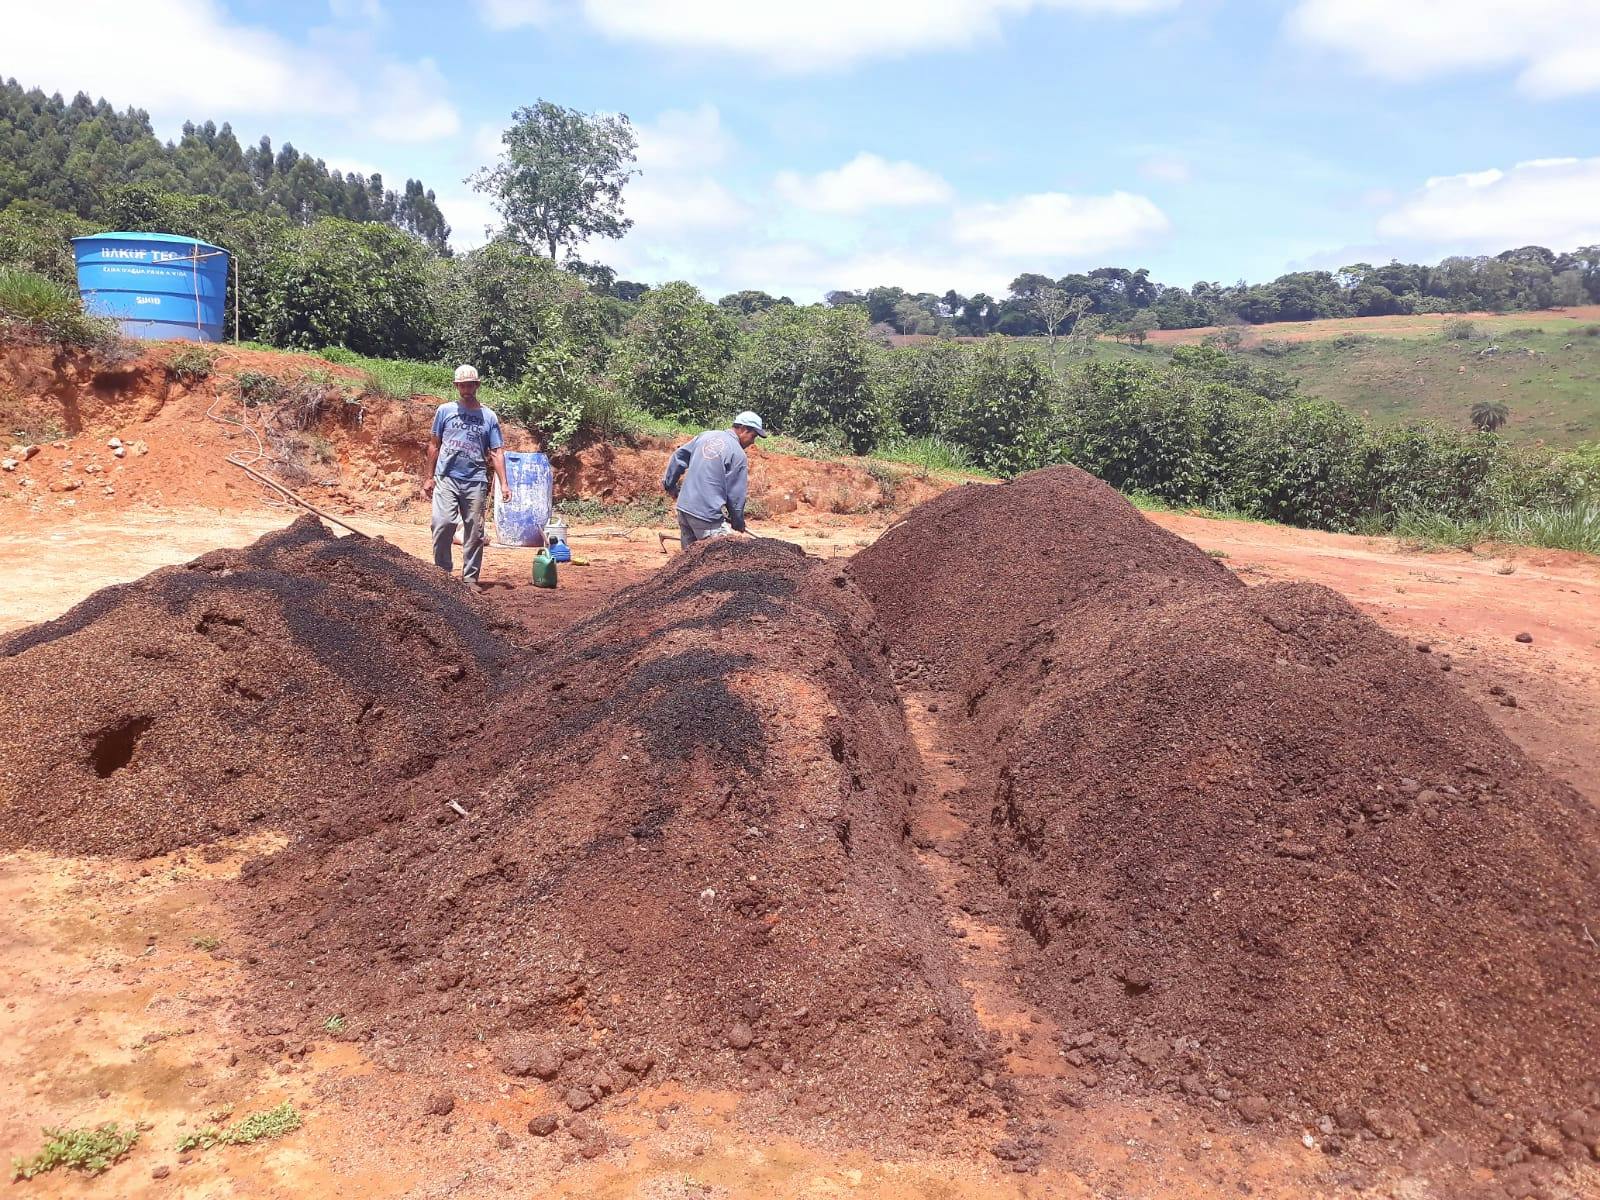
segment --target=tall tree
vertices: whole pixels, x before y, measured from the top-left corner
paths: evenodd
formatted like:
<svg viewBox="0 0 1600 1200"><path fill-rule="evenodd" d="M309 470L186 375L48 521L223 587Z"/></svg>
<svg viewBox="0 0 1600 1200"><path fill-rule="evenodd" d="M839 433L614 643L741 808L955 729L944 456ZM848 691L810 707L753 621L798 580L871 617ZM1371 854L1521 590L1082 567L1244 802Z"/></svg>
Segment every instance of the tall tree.
<svg viewBox="0 0 1600 1200"><path fill-rule="evenodd" d="M1065 328L1070 335L1072 328L1090 307L1090 299L1086 296L1069 296L1066 291L1053 285L1045 285L1034 290L1030 298L1030 306L1043 324L1048 342L1050 360L1054 370L1057 335Z"/></svg>
<svg viewBox="0 0 1600 1200"><path fill-rule="evenodd" d="M513 239L547 254L552 261L575 254L577 245L591 237L621 238L633 223L623 215L622 190L631 176L638 142L626 115L588 114L542 100L514 112L513 124L503 135L504 152L498 164L480 170L468 179L476 189L491 196Z"/></svg>

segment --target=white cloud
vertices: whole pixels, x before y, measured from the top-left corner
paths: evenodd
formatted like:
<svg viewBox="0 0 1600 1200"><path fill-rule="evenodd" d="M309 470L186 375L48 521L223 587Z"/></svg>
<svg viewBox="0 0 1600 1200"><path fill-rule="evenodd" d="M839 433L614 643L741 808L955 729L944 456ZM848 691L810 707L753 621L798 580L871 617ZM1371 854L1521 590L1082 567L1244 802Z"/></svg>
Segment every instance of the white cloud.
<svg viewBox="0 0 1600 1200"><path fill-rule="evenodd" d="M471 191L453 191L436 194L436 202L451 227L450 244L455 251L464 252L485 244L490 239L487 230L500 226L500 217L486 195Z"/></svg>
<svg viewBox="0 0 1600 1200"><path fill-rule="evenodd" d="M493 30L507 30L528 25L544 24L551 16L551 6L548 0L477 0L476 5L482 19Z"/></svg>
<svg viewBox="0 0 1600 1200"><path fill-rule="evenodd" d="M415 142L430 141L455 134L460 129L460 118L454 106L444 99L448 84L432 59L423 59L415 64L389 63L380 68L378 86L370 103L372 132L386 140Z"/></svg>
<svg viewBox="0 0 1600 1200"><path fill-rule="evenodd" d="M331 37L329 46L300 45L266 30L232 21L215 0L152 0L134 6L112 0L58 0L54 3L19 5L5 15L6 64L29 84L70 95L82 89L117 104L141 107L161 118L237 119L242 116L285 115L338 118L385 138L413 141L452 134L460 121L445 95L445 83L430 59L409 64L349 48L360 43ZM172 55L176 30L193 50L174 66ZM361 0L350 0L351 12L382 11Z"/></svg>
<svg viewBox="0 0 1600 1200"><path fill-rule="evenodd" d="M890 162L875 154L862 152L841 167L811 176L785 171L776 176L775 187L781 197L799 207L832 213L858 213L872 208L918 206L946 202L952 195L950 186L939 176L910 162Z"/></svg>
<svg viewBox="0 0 1600 1200"><path fill-rule="evenodd" d="M1563 97L1600 89L1600 4L1593 0L1381 0L1304 0L1289 16L1289 32L1305 42L1348 54L1372 73L1401 81L1453 71L1516 68L1520 90L1539 98Z"/></svg>
<svg viewBox="0 0 1600 1200"><path fill-rule="evenodd" d="M744 223L751 213L747 206L716 180L706 177L677 178L664 185L644 177L631 183L625 191L625 214L635 222L629 236L642 240L651 240L695 230L726 230Z"/></svg>
<svg viewBox="0 0 1600 1200"><path fill-rule="evenodd" d="M17 5L5 15L7 69L25 75L24 82L69 95L81 89L161 113L209 115L225 102L230 111L321 115L349 111L356 103L356 89L327 63L306 59L288 42L268 31L232 24L211 0L155 0L134 6L113 0L62 0L58 3ZM173 66L170 56L176 31L198 52L184 55L181 69Z"/></svg>
<svg viewBox="0 0 1600 1200"><path fill-rule="evenodd" d="M1119 191L1101 196L1076 196L1063 193L1037 193L998 203L977 204L958 209L954 217L953 234L958 243L995 256L1016 260L1030 257L1041 269L1053 260L1099 254L1141 245L1170 230L1170 223L1162 211L1145 196Z"/></svg>
<svg viewBox="0 0 1600 1200"><path fill-rule="evenodd" d="M375 25L383 23L388 18L383 6L383 0L329 0L330 11L334 18L342 21Z"/></svg>
<svg viewBox="0 0 1600 1200"><path fill-rule="evenodd" d="M828 290L897 285L915 291L1003 292L1011 279L1026 269L1057 274L1093 264L1099 254L1141 245L1167 229L1166 218L1144 198L1116 193L1104 197L1026 196L1002 203L948 209L910 230L898 216L893 230L860 223L846 242L776 233L755 214L777 216L780 226L786 213L745 206L745 223L704 221L663 235L653 215L620 244L594 248L592 255L616 267L623 276L652 282L687 277L712 297L743 288L759 288L804 302L819 300ZM710 199L686 201L683 207L713 207Z"/></svg>
<svg viewBox="0 0 1600 1200"><path fill-rule="evenodd" d="M504 150L502 127L490 124L480 124L475 130L470 140L471 149L478 165L483 166L493 165L499 159ZM510 123L509 117L507 123L508 127Z"/></svg>
<svg viewBox="0 0 1600 1200"><path fill-rule="evenodd" d="M961 47L999 35L1002 18L1048 9L1091 14L1134 15L1174 8L1181 0L812 0L805 4L735 0L582 0L582 10L589 23L609 36L661 45L750 56L787 70L829 69L872 58ZM479 0L481 9L521 8L525 0Z"/></svg>
<svg viewBox="0 0 1600 1200"><path fill-rule="evenodd" d="M1561 158L1526 161L1504 170L1497 168L1429 179L1421 190L1379 220L1378 231L1385 236L1467 248L1502 250L1508 246L1535 243L1561 249L1600 242L1600 159Z"/></svg>
<svg viewBox="0 0 1600 1200"><path fill-rule="evenodd" d="M671 110L660 113L653 121L635 128L638 139L637 165L644 171L698 169L718 165L726 159L733 149L733 140L722 124L718 109L710 104L702 104L693 110Z"/></svg>

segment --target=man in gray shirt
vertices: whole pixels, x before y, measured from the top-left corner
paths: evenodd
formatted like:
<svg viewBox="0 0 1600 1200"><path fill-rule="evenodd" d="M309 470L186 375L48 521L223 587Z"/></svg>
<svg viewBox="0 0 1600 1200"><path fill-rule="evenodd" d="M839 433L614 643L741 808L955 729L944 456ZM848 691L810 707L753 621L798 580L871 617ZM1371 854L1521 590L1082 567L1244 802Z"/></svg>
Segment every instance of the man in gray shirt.
<svg viewBox="0 0 1600 1200"><path fill-rule="evenodd" d="M726 535L732 531L744 532L748 483L747 450L757 438L768 436L760 417L749 410L735 416L731 429L704 432L674 452L670 458L662 482L663 490L675 499L682 546L686 549L698 540Z"/></svg>

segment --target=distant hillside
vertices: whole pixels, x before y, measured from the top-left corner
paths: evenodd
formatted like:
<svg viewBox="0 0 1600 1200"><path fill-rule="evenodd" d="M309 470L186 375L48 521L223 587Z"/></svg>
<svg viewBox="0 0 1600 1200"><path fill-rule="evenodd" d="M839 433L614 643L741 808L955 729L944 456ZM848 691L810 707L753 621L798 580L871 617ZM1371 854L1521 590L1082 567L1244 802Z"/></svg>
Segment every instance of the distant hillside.
<svg viewBox="0 0 1600 1200"><path fill-rule="evenodd" d="M81 92L69 102L11 80L0 81L0 211L14 201L32 201L82 217L95 217L115 188L142 184L161 191L213 197L240 211L273 213L304 221L323 215L386 223L413 233L443 251L450 231L433 193L416 180L407 180L402 191L389 190L380 175L341 174L287 143L275 151L269 137L243 148L228 125L185 123L180 141L163 143L156 138L147 113L132 107L121 113Z"/></svg>
<svg viewBox="0 0 1600 1200"><path fill-rule="evenodd" d="M1600 439L1600 304L1566 309L1505 314L1417 315L1279 323L1239 329L1242 340L1238 353L1254 364L1278 370L1299 381L1303 393L1333 401L1354 412L1391 425L1425 419L1460 428L1466 427L1471 406L1478 400L1504 400L1511 412L1503 436L1563 446ZM1217 333L1215 329L1156 331L1143 351L1102 341L1095 350L1098 356L1146 359L1178 344L1196 344ZM1461 334L1460 320L1471 323L1470 338L1446 337L1447 325Z"/></svg>

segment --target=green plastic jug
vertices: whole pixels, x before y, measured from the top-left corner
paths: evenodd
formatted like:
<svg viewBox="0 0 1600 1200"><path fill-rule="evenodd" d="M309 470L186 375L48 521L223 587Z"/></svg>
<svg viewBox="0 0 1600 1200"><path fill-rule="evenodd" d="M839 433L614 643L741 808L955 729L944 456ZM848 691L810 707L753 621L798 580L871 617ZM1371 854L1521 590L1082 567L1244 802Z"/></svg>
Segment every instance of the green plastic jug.
<svg viewBox="0 0 1600 1200"><path fill-rule="evenodd" d="M558 575L557 566L548 549L544 548L537 553L533 561L532 572L532 584L537 587L555 589L558 585Z"/></svg>

